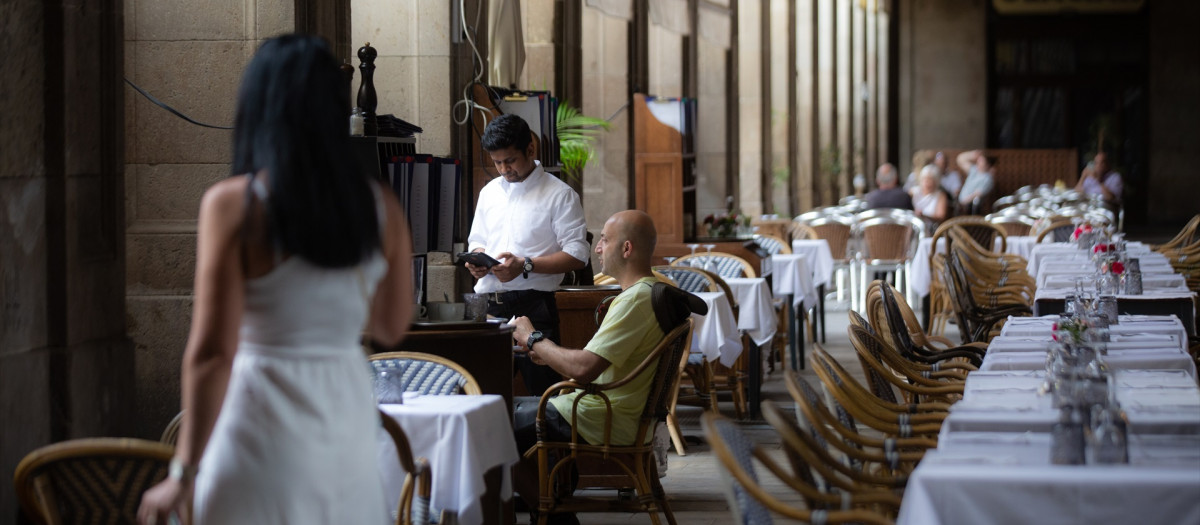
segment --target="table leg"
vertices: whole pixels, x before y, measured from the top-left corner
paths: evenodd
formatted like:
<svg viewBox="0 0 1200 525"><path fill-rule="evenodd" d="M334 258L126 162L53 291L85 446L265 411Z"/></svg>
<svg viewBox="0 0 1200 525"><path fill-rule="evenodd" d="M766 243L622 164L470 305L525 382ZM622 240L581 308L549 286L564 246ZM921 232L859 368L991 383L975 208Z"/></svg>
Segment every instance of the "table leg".
<svg viewBox="0 0 1200 525"><path fill-rule="evenodd" d="M792 300L791 295L785 296L785 307L786 309L788 337L789 341L788 349L789 353L789 366L794 370L799 370L797 363L798 356L797 343L798 339L797 334L796 317Z"/></svg>
<svg viewBox="0 0 1200 525"><path fill-rule="evenodd" d="M825 312L826 291L825 284L818 285L818 306L819 312L817 315L819 321L820 341L824 345L826 342L826 310ZM817 330L816 326L813 330Z"/></svg>
<svg viewBox="0 0 1200 525"><path fill-rule="evenodd" d="M763 375L762 364L762 355L761 348L750 339L749 349L750 353L749 360L749 382L747 395L749 418L753 420L760 420L760 410L761 388Z"/></svg>
<svg viewBox="0 0 1200 525"><path fill-rule="evenodd" d="M922 326L926 333L930 333L931 313L931 294L927 294L922 297L921 303L923 311L922 316Z"/></svg>
<svg viewBox="0 0 1200 525"><path fill-rule="evenodd" d="M795 324L797 328L797 345L799 357L799 366L802 371L805 367L805 325L804 321L807 314L805 306L802 301L800 308L796 312L796 317ZM817 329L814 326L814 331Z"/></svg>

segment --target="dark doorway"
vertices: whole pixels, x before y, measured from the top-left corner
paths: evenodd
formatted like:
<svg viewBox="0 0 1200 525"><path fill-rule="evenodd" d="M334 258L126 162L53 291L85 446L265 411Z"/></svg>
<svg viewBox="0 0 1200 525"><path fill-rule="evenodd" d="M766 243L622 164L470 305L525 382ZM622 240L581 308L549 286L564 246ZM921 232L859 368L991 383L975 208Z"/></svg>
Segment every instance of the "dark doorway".
<svg viewBox="0 0 1200 525"><path fill-rule="evenodd" d="M988 8L988 146L994 148L1078 148L1080 169L1102 146L1125 181L1123 197L1128 223L1141 224L1145 217L1145 184L1148 174L1147 128L1148 124L1148 21L1144 10L1129 14L1086 15L1074 13L1031 16L1004 16Z"/></svg>

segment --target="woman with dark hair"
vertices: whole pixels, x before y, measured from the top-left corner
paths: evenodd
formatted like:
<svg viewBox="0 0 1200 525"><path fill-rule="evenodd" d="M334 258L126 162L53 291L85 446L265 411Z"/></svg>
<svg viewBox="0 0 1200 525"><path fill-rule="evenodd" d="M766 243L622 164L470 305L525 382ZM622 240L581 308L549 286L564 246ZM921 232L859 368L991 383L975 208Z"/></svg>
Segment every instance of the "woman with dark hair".
<svg viewBox="0 0 1200 525"><path fill-rule="evenodd" d="M373 339L392 346L404 336L413 306L410 276L411 240L399 203L352 163L347 129L349 88L326 44L314 37L288 35L265 41L245 71L239 94L234 136L233 176L208 189L200 206L193 320L182 368L182 426L168 478L145 494L138 515L142 524L165 523L170 514L185 515L194 498L195 523L384 523L389 521L376 464L377 414L366 361L358 342L365 324Z"/></svg>

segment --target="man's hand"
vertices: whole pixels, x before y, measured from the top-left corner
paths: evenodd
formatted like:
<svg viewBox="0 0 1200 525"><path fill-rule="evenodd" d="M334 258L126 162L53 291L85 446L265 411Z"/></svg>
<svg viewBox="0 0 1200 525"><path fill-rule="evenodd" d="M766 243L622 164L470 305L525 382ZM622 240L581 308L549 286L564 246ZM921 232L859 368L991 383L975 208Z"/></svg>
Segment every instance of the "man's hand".
<svg viewBox="0 0 1200 525"><path fill-rule="evenodd" d="M534 329L528 317L516 317L510 324L514 327L513 336L516 348L513 351L526 354L535 364L544 365L545 363L535 350L527 347L527 342Z"/></svg>
<svg viewBox="0 0 1200 525"><path fill-rule="evenodd" d="M497 258L502 263L492 267L491 272L502 282L508 282L522 275L524 264L524 259L509 252L500 253Z"/></svg>

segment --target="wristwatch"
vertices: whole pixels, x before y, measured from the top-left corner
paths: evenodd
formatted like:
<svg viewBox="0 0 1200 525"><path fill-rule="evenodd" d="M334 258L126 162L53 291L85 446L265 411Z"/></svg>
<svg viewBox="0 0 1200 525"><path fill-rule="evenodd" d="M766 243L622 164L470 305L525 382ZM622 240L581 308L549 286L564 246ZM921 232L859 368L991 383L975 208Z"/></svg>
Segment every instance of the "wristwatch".
<svg viewBox="0 0 1200 525"><path fill-rule="evenodd" d="M545 337L541 331L533 331L529 336L527 342L527 348L531 350L536 343L541 341L545 339Z"/></svg>
<svg viewBox="0 0 1200 525"><path fill-rule="evenodd" d="M532 257L526 257L524 260L524 264L522 274L523 278L528 278L529 274L533 272L534 268Z"/></svg>

